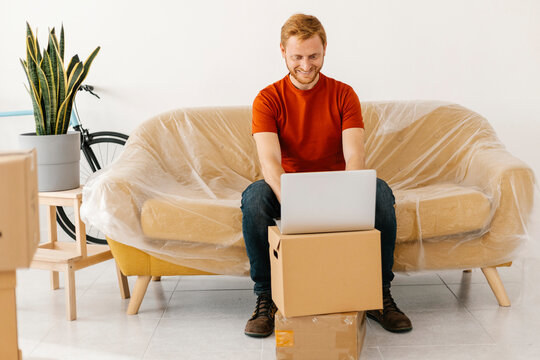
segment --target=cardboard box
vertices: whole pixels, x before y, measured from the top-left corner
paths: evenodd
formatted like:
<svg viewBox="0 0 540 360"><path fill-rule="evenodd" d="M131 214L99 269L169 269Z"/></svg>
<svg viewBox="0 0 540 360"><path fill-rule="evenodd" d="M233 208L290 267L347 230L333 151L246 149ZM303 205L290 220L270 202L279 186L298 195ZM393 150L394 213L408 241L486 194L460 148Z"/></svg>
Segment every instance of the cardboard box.
<svg viewBox="0 0 540 360"><path fill-rule="evenodd" d="M12 270L30 265L39 241L39 211L37 179L36 150L5 153L0 153L0 271Z"/></svg>
<svg viewBox="0 0 540 360"><path fill-rule="evenodd" d="M286 318L278 311L275 320L276 360L357 360L360 356L365 336L366 328L365 312L353 312L302 317Z"/></svg>
<svg viewBox="0 0 540 360"><path fill-rule="evenodd" d="M268 228L269 235L272 297L279 310L287 317L368 310L382 308L382 285L380 239L379 230L294 235L282 235L276 225Z"/></svg>

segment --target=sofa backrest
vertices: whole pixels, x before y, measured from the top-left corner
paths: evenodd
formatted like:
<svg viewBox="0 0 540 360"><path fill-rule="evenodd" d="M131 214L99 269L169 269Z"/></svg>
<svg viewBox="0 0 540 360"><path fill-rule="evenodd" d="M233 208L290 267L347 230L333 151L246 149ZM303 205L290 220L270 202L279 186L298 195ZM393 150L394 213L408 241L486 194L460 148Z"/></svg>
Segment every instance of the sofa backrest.
<svg viewBox="0 0 540 360"><path fill-rule="evenodd" d="M178 109L161 114L150 119L140 126L136 130L130 137L130 145L137 143L144 146L151 144L152 149L156 151L164 171L173 175L177 180L185 179L191 172L204 179L219 181L227 187L231 181L233 189L238 181L237 176L252 181L262 178L254 140L251 134L251 107L244 107L211 107ZM225 175L224 171L230 174Z"/></svg>
<svg viewBox="0 0 540 360"><path fill-rule="evenodd" d="M472 151L484 147L502 147L492 128L483 117L459 105L437 102L363 102L362 106L366 132L366 167L376 169L379 176L395 188L412 188L436 183L457 182L465 176ZM251 134L251 106L238 107L212 107L179 109L156 116L139 127L131 137L130 141L152 146L158 154L164 170L178 179L185 178L187 173L194 172L203 179L215 179L228 186L227 182L238 182L238 178L224 177L223 169L251 181L262 179L255 143Z"/></svg>
<svg viewBox="0 0 540 360"><path fill-rule="evenodd" d="M471 158L475 152L486 148L503 147L489 123L478 114L459 105L430 101L416 102L367 102L362 104L366 133L366 163L367 167L376 169L379 177L387 181L394 189L413 188L436 183L460 183L466 174Z"/></svg>

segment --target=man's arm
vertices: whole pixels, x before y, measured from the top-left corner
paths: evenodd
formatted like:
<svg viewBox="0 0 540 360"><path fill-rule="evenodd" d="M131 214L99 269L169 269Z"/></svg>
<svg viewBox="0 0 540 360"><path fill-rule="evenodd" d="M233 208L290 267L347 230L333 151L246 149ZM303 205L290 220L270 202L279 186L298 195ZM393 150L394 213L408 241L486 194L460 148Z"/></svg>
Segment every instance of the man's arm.
<svg viewBox="0 0 540 360"><path fill-rule="evenodd" d="M279 202L281 202L281 187L280 176L285 172L281 164L281 152L279 140L276 133L268 132L260 132L253 135L255 142L256 142L258 154L264 178L266 182L273 190Z"/></svg>
<svg viewBox="0 0 540 360"><path fill-rule="evenodd" d="M346 164L346 170L361 170L365 168L365 159L364 136L364 128L350 128L343 130L342 135L343 152Z"/></svg>

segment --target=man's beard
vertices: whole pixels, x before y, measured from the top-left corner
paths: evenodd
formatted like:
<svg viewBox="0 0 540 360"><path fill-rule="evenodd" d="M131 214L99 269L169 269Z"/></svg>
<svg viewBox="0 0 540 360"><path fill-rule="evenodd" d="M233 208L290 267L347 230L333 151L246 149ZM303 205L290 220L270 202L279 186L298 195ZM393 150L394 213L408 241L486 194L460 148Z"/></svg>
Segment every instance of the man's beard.
<svg viewBox="0 0 540 360"><path fill-rule="evenodd" d="M314 70L313 75L309 78L308 79L298 76L295 69L290 67L288 63L287 67L291 76L299 83L305 85L311 84L316 79L319 74L322 67L322 65Z"/></svg>

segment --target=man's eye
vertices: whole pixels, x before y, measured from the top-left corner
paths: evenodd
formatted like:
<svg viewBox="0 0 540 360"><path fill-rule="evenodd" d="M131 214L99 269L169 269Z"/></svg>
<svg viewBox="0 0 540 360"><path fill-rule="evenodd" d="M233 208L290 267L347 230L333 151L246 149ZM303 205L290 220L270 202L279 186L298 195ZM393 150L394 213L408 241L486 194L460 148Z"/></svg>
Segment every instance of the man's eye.
<svg viewBox="0 0 540 360"><path fill-rule="evenodd" d="M310 59L313 60L317 59L318 56L316 55L312 55L311 54Z"/></svg>
<svg viewBox="0 0 540 360"><path fill-rule="evenodd" d="M296 60L300 60L303 58L300 56L295 56L294 59Z"/></svg>

